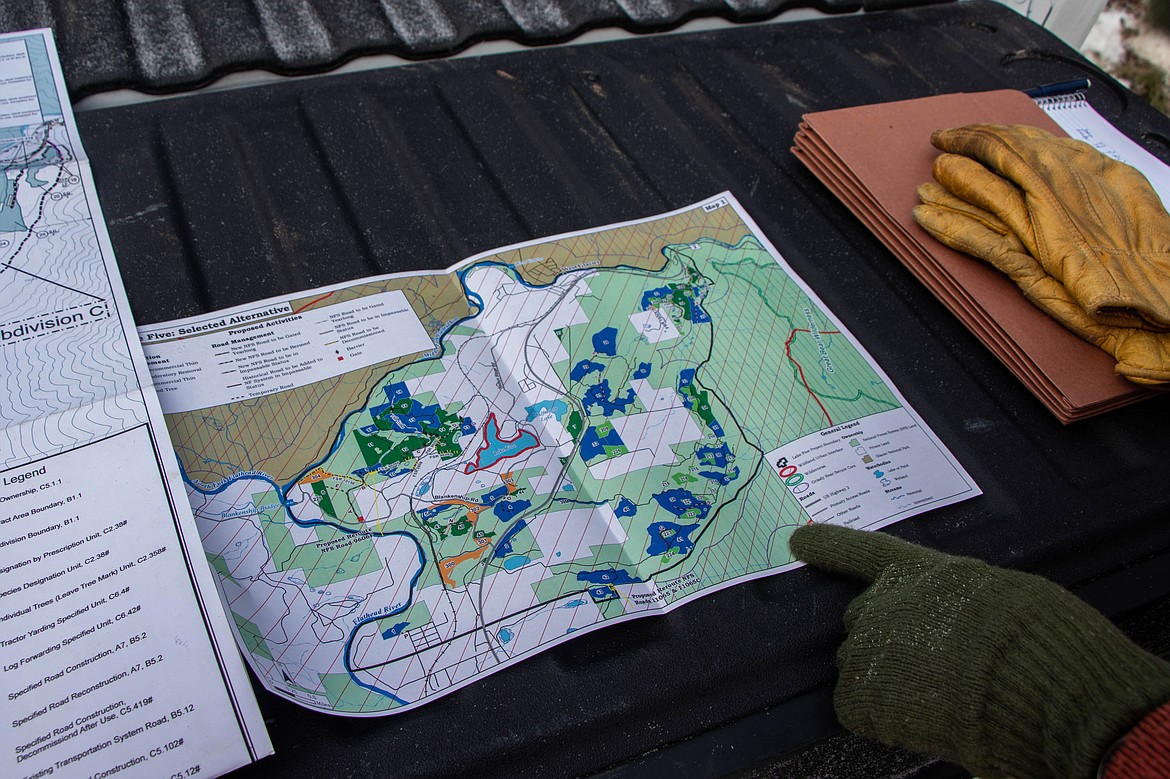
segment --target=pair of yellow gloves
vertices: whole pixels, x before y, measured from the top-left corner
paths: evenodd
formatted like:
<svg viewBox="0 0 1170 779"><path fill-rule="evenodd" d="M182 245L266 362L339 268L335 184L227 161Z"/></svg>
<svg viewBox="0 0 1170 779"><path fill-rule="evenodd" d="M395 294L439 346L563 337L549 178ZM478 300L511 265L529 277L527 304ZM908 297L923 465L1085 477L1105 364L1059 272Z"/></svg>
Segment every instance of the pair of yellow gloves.
<svg viewBox="0 0 1170 779"><path fill-rule="evenodd" d="M933 174L937 182L921 185L914 215L919 224L942 243L988 262L1012 278L1030 300L1081 337L1117 358L1116 373L1144 386L1170 384L1170 216L1144 176L1131 167L1108 158L1084 142L1055 136L1030 126L970 125L933 133L932 143L943 152L934 162Z"/></svg>

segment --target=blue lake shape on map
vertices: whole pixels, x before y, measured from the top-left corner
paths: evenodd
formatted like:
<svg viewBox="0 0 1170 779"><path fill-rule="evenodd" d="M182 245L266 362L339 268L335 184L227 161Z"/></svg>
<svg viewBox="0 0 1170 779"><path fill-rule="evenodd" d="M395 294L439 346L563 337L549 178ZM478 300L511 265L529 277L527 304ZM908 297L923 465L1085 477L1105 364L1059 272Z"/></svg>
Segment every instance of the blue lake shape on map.
<svg viewBox="0 0 1170 779"><path fill-rule="evenodd" d="M495 416L490 415L485 426L484 436L485 446L476 453L474 466L468 465L467 473L488 468L501 460L515 456L528 449L539 447L540 443L534 434L522 428L518 428L517 435L511 440L504 440L500 438L500 431Z"/></svg>
<svg viewBox="0 0 1170 779"><path fill-rule="evenodd" d="M684 555L690 552L694 546L694 541L690 539L689 535L701 526L697 523L683 526L670 522L654 522L647 529L650 541L647 551L648 555L660 555L673 548Z"/></svg>
<svg viewBox="0 0 1170 779"><path fill-rule="evenodd" d="M507 644L513 639L514 635L512 631L507 628L500 628L497 635L502 644Z"/></svg>
<svg viewBox="0 0 1170 779"><path fill-rule="evenodd" d="M650 376L652 367L651 363L645 362L641 362L632 377L634 380L647 378Z"/></svg>
<svg viewBox="0 0 1170 779"><path fill-rule="evenodd" d="M542 400L535 404L525 407L525 411L527 412L526 421L534 421L538 416L546 411L552 413L559 422L569 410L567 405L562 399L554 399L552 400Z"/></svg>
<svg viewBox="0 0 1170 779"><path fill-rule="evenodd" d="M503 569L510 571L515 570L530 562L530 557L521 555L507 557L503 563Z"/></svg>

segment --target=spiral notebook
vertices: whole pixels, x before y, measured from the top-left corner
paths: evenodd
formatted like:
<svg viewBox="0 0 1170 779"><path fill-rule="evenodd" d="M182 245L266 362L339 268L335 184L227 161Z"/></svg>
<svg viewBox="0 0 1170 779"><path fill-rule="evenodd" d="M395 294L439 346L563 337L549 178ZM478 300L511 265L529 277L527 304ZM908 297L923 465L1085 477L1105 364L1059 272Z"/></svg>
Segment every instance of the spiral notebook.
<svg viewBox="0 0 1170 779"><path fill-rule="evenodd" d="M1083 91L1068 95L1040 98L1035 101L1045 113L1071 137L1087 142L1108 156L1137 168L1145 175L1162 200L1165 207L1170 211L1170 169L1155 156L1122 133L1095 110L1087 101Z"/></svg>
<svg viewBox="0 0 1170 779"><path fill-rule="evenodd" d="M922 230L913 219L912 209L917 203L917 185L931 180L931 165L938 152L929 142L934 129L973 123L1032 124L1055 134L1079 137L1132 163L1152 178L1164 178L1163 199L1170 198L1170 174L1159 161L1106 122L1081 96L1046 100L1043 106L1018 90L1001 90L992 92L951 94L898 102L860 106L805 115L794 142L793 152L935 295L1063 423L1086 418L1159 394L1115 375L1113 358L1070 332L1026 300L1012 281L985 263L941 245Z"/></svg>

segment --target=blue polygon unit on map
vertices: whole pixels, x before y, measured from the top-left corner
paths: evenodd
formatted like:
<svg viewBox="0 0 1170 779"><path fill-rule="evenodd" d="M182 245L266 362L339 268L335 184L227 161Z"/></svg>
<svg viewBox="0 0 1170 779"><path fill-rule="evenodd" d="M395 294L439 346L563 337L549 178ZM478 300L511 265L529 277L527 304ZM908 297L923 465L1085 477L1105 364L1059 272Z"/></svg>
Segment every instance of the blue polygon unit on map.
<svg viewBox="0 0 1170 779"><path fill-rule="evenodd" d="M739 477L740 472L738 467L733 467L730 472L704 471L699 471L697 475L715 481L724 486L726 486Z"/></svg>
<svg viewBox="0 0 1170 779"><path fill-rule="evenodd" d="M618 593L614 588L605 585L588 588L588 593L595 602L601 602L618 598Z"/></svg>
<svg viewBox="0 0 1170 779"><path fill-rule="evenodd" d="M716 436L721 438L725 436L724 432L720 424L717 420L713 419L709 421L708 426Z"/></svg>
<svg viewBox="0 0 1170 779"><path fill-rule="evenodd" d="M682 526L669 522L655 522L647 528L650 542L646 553L650 555L660 555L673 548L680 554L686 555L694 548L694 541L689 538L690 534L700 527L699 523Z"/></svg>
<svg viewBox="0 0 1170 779"><path fill-rule="evenodd" d="M473 435L477 432L477 427L473 421L468 417L460 417L460 436Z"/></svg>
<svg viewBox="0 0 1170 779"><path fill-rule="evenodd" d="M507 522L531 506L531 501L521 499L513 501L500 501L494 505L493 510L496 516L500 521ZM505 538L515 534L510 532ZM519 526L524 526L522 521Z"/></svg>
<svg viewBox="0 0 1170 779"><path fill-rule="evenodd" d="M636 394L633 388L628 388L624 398L616 395L612 399L610 395L611 391L609 386L608 379L603 379L600 384L590 387L586 392L582 400L586 413L590 413L590 407L596 405L601 407L604 416L608 417L618 412L623 412L636 400Z"/></svg>
<svg viewBox="0 0 1170 779"><path fill-rule="evenodd" d="M361 478L372 472L376 472L391 479L410 472L410 468L395 468L394 466L382 464L377 464L372 466L364 466L351 472L356 477Z"/></svg>
<svg viewBox="0 0 1170 779"><path fill-rule="evenodd" d="M417 512L422 519L426 520L430 520L442 512L464 507L457 504L446 503L448 504L441 504L421 509Z"/></svg>
<svg viewBox="0 0 1170 779"><path fill-rule="evenodd" d="M624 446L624 443L612 425L604 438L598 437L596 426L589 426L582 436L580 450L582 458L587 462L593 458L605 455L605 446Z"/></svg>
<svg viewBox="0 0 1170 779"><path fill-rule="evenodd" d="M651 363L645 362L641 362L635 371L632 378L636 380L650 377L652 367Z"/></svg>
<svg viewBox="0 0 1170 779"><path fill-rule="evenodd" d="M570 372L570 379L574 382L581 382L590 372L605 372L606 365L586 359L577 363Z"/></svg>
<svg viewBox="0 0 1170 779"><path fill-rule="evenodd" d="M394 382L383 389L387 396L389 404L393 404L411 397L409 390L404 382Z"/></svg>
<svg viewBox="0 0 1170 779"><path fill-rule="evenodd" d="M615 514L620 517L633 516L637 513L637 505L622 495L617 504L613 509Z"/></svg>
<svg viewBox="0 0 1170 779"><path fill-rule="evenodd" d="M514 538L526 525L525 520L521 520L506 531L499 541L494 552L494 558L501 559L513 553L513 549L512 542ZM497 506L497 512L500 510Z"/></svg>
<svg viewBox="0 0 1170 779"><path fill-rule="evenodd" d="M508 488L505 484L498 487L481 496L480 501L482 505L489 507L508 494Z"/></svg>
<svg viewBox="0 0 1170 779"><path fill-rule="evenodd" d="M4 177L0 179L0 232L23 232L27 230L20 207L16 199L14 189L17 180Z"/></svg>
<svg viewBox="0 0 1170 779"><path fill-rule="evenodd" d="M385 417L395 431L407 433L423 433L422 424L435 431L440 425L438 404L424 406L412 398L405 383L396 382L383 389L389 402L369 408L370 414L376 419ZM411 409L405 413L397 413L392 410L395 403L410 399Z"/></svg>
<svg viewBox="0 0 1170 779"><path fill-rule="evenodd" d="M629 572L624 569L611 568L592 571L581 571L576 574L577 580L597 585L608 585L631 584L643 582L641 578L631 576Z"/></svg>
<svg viewBox="0 0 1170 779"><path fill-rule="evenodd" d="M688 409L692 408L693 401L689 394L685 390L694 383L695 369L684 369L679 372L678 391L684 405Z"/></svg>
<svg viewBox="0 0 1170 779"><path fill-rule="evenodd" d="M703 310L697 300L693 296L691 299L691 309L692 315L691 320L693 323L700 324L710 323L712 318Z"/></svg>
<svg viewBox="0 0 1170 779"><path fill-rule="evenodd" d="M673 295L673 291L668 287L662 287L644 291L641 301L641 307L643 311L647 310L655 303L665 298L669 298Z"/></svg>
<svg viewBox="0 0 1170 779"><path fill-rule="evenodd" d="M728 458L733 455L726 443L721 442L718 447L704 446L696 447L695 454L697 460L701 465L712 466L719 468L726 468L728 464Z"/></svg>
<svg viewBox="0 0 1170 779"><path fill-rule="evenodd" d="M587 463L592 459L603 456L605 453L604 448L596 432L595 427L591 426L584 431L579 448L581 458Z"/></svg>
<svg viewBox="0 0 1170 779"><path fill-rule="evenodd" d="M408 622L399 622L386 630L382 631L381 636L384 640L388 640L400 634L410 623Z"/></svg>
<svg viewBox="0 0 1170 779"><path fill-rule="evenodd" d="M595 352L612 357L616 356L617 340L618 333L616 327L606 327L596 333L592 337L592 341Z"/></svg>
<svg viewBox="0 0 1170 779"><path fill-rule="evenodd" d="M709 504L685 489L679 488L652 495L662 508L680 518L688 512L693 510L698 512L695 517L701 519L706 518L710 508Z"/></svg>

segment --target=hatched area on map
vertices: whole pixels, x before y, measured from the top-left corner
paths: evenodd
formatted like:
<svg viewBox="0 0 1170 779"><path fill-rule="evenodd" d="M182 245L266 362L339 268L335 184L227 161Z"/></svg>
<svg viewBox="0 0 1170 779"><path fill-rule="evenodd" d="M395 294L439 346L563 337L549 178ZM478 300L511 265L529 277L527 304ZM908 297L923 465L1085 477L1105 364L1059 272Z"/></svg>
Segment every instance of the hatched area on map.
<svg viewBox="0 0 1170 779"><path fill-rule="evenodd" d="M410 708L588 629L660 612L729 584L793 567L786 538L815 511L833 504L827 520L872 527L977 494L979 490L879 370L784 263L728 194L672 214L504 249L466 261L445 275L391 277L290 299L288 312L402 290L427 335L427 349L256 399L177 412L167 416L203 540L248 658L269 688L310 707L347 714L379 714ZM158 361L182 338L146 347ZM287 317L271 322L271 333L301 326ZM200 335L225 344L228 333Z"/></svg>

